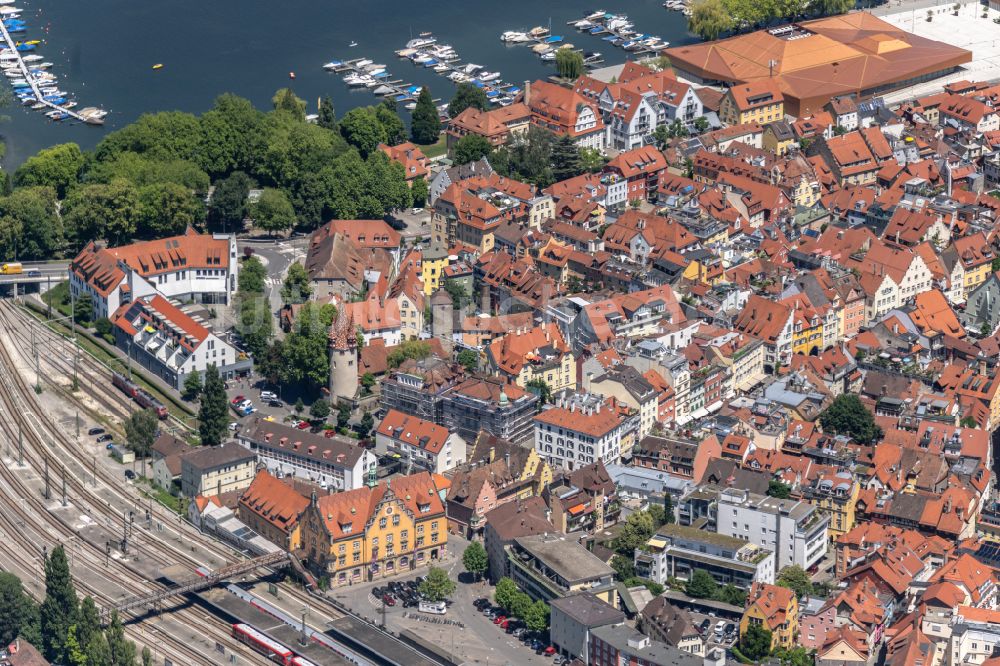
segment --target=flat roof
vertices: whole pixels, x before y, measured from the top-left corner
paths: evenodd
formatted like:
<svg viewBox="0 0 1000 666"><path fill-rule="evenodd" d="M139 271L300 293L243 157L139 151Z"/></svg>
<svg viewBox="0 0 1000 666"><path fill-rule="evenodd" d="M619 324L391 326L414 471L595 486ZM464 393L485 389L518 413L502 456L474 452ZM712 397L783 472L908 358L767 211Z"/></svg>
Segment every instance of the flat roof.
<svg viewBox="0 0 1000 666"><path fill-rule="evenodd" d="M580 624L589 627L594 627L620 623L625 621L625 615L622 611L615 608L588 592L581 592L553 599L548 603L551 607L568 616Z"/></svg>
<svg viewBox="0 0 1000 666"><path fill-rule="evenodd" d="M515 538L515 543L543 563L566 581L574 582L590 580L613 575L613 569L575 541L571 540L560 534L543 534Z"/></svg>

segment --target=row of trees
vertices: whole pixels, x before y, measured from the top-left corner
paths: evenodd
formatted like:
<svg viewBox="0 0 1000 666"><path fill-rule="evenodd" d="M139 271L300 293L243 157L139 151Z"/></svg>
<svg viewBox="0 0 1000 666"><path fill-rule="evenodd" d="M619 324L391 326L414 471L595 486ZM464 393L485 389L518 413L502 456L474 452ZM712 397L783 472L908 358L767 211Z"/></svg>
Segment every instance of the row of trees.
<svg viewBox="0 0 1000 666"><path fill-rule="evenodd" d="M110 626L102 628L98 609L91 596L79 601L72 579L64 548L60 544L47 555L44 565L46 596L39 606L26 593L19 578L8 572L0 572L0 645L6 646L19 637L35 645L49 662L76 666L136 666L138 657L135 644L126 639L121 621L117 613L113 613ZM141 663L145 666L152 664L152 653L145 647L141 654Z"/></svg>
<svg viewBox="0 0 1000 666"><path fill-rule="evenodd" d="M549 131L533 126L526 133L504 146L494 147L482 136L471 134L462 137L453 148L453 156L456 164L463 164L487 157L494 170L503 175L531 183L544 188L556 182L588 172L596 173L602 170L606 163L605 159L597 150L578 147L569 136L556 137Z"/></svg>
<svg viewBox="0 0 1000 666"><path fill-rule="evenodd" d="M509 616L517 617L524 621L526 628L531 631L541 632L546 630L549 625L550 608L546 603L540 600L534 600L526 593L520 590L512 579L508 577L503 577L498 581L494 591L494 600L497 606L501 607Z"/></svg>
<svg viewBox="0 0 1000 666"><path fill-rule="evenodd" d="M706 40L713 40L728 32L754 29L775 22L791 20L806 14L823 15L841 14L853 8L856 4L855 0L819 0L812 2L805 0L767 0L763 2L747 0L694 0L691 5L691 13L688 26L690 31Z"/></svg>
<svg viewBox="0 0 1000 666"><path fill-rule="evenodd" d="M386 211L408 207L414 202L403 168L376 149L379 143L396 144L407 139L405 127L392 102L352 110L338 122L329 99L321 103L318 124L305 121L305 103L286 88L274 95L272 111L260 112L248 100L229 94L219 96L211 109L200 116L178 112L148 114L103 138L94 151L85 153L73 142L50 147L25 160L0 192L0 252L4 259L42 259L76 251L90 240L102 238L117 244L137 238L155 238L182 232L188 225L234 230L249 216L258 228L278 232L297 225L310 230L329 218L381 217ZM423 143L435 143L441 127L429 91L424 89L414 113L413 138ZM249 204L247 194L254 188L263 189L258 199ZM416 193L425 199L426 183Z"/></svg>

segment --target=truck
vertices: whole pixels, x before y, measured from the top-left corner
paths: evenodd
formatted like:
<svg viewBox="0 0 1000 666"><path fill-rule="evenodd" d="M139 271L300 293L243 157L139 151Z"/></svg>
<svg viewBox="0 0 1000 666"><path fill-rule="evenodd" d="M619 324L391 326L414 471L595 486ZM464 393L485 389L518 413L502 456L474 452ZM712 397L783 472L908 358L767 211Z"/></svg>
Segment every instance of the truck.
<svg viewBox="0 0 1000 666"><path fill-rule="evenodd" d="M418 610L421 612L433 614L442 615L447 612L447 606L444 601L430 602L432 601L421 600L418 605Z"/></svg>

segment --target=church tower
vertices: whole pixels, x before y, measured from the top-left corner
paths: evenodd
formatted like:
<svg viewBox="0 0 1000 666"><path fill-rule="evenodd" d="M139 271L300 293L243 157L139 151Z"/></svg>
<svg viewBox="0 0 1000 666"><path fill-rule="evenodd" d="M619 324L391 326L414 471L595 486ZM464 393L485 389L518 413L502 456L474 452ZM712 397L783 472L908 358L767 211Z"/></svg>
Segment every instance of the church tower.
<svg viewBox="0 0 1000 666"><path fill-rule="evenodd" d="M342 308L329 333L328 344L330 363L330 373L329 380L330 400L334 405L341 399L352 401L355 397L359 380L358 371L357 339L353 317L345 312L346 308Z"/></svg>

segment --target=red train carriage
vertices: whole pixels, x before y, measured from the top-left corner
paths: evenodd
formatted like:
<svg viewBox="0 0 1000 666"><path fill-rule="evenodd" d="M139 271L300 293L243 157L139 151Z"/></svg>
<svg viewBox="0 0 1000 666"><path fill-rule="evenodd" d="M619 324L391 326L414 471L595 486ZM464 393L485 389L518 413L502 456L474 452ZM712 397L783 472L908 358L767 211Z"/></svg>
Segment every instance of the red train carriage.
<svg viewBox="0 0 1000 666"><path fill-rule="evenodd" d="M239 623L232 626L232 634L234 638L249 646L272 661L287 666L292 666L294 653L282 644L270 638L250 625Z"/></svg>
<svg viewBox="0 0 1000 666"><path fill-rule="evenodd" d="M159 419L163 420L167 418L168 414L167 408L150 394L136 384L119 373L113 373L112 378L112 384L123 392L144 408L152 409L157 415Z"/></svg>

